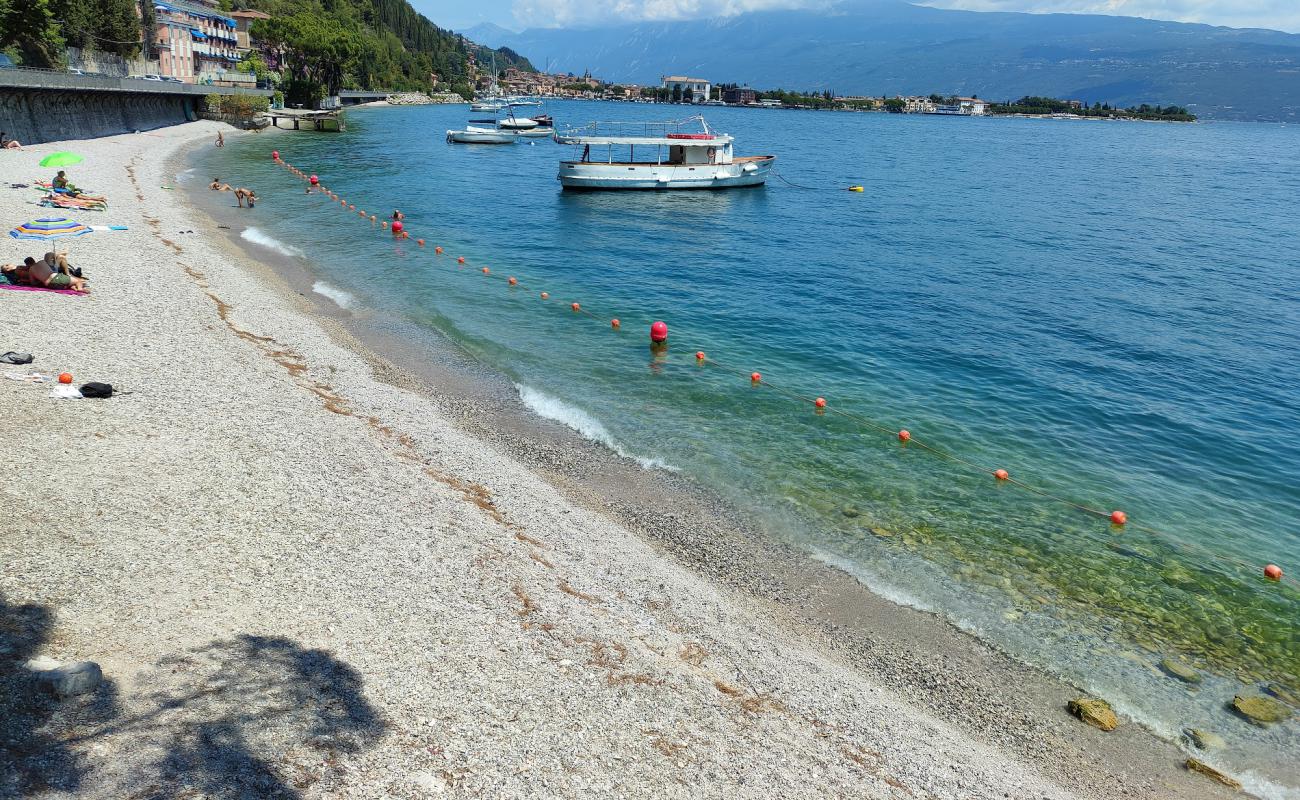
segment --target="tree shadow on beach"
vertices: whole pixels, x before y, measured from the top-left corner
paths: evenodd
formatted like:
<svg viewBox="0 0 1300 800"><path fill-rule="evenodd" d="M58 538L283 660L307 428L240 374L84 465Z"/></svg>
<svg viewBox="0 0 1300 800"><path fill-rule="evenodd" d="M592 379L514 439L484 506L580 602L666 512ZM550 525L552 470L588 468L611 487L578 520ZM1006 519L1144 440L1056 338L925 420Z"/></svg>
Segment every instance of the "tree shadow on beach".
<svg viewBox="0 0 1300 800"><path fill-rule="evenodd" d="M285 750L304 745L314 751L312 762L330 764L339 754L359 751L383 734L383 720L364 697L362 680L356 671L323 650L305 649L287 638L242 635L233 639L217 641L184 655L163 659L149 678L157 688L143 698L146 712L123 720L122 729L141 733L140 741L161 754L151 768L137 778L132 797L149 798L197 795L213 798L293 798L322 775L282 760Z"/></svg>
<svg viewBox="0 0 1300 800"><path fill-rule="evenodd" d="M86 768L83 760L60 735L60 731L97 726L117 716L116 686L109 680L103 681L95 692L77 697L57 698L38 682L25 666L50 641L54 614L48 607L34 604L12 604L0 596L0 797L25 797L49 791L75 791L81 787Z"/></svg>
<svg viewBox="0 0 1300 800"><path fill-rule="evenodd" d="M288 638L243 635L165 658L132 681L137 688L119 700L116 686L107 678L95 693L61 700L40 689L22 665L49 643L54 616L46 606L8 605L0 597L0 797L28 797L51 791L78 791L95 796L130 797L138 800L196 796L234 800L301 797L301 790L332 774L341 755L361 750L382 735L385 723L365 698L360 674L325 651L304 648ZM109 759L92 761L83 754L98 743L108 745Z"/></svg>

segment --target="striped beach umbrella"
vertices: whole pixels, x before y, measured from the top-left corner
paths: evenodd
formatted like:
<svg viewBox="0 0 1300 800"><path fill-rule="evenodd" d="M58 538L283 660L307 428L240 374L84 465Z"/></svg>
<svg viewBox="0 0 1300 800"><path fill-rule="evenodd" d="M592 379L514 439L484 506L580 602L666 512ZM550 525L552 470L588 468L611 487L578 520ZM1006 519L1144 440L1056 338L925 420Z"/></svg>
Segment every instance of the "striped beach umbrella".
<svg viewBox="0 0 1300 800"><path fill-rule="evenodd" d="M84 235L92 232L92 228L65 217L46 217L24 223L8 232L11 237L18 239L51 240Z"/></svg>

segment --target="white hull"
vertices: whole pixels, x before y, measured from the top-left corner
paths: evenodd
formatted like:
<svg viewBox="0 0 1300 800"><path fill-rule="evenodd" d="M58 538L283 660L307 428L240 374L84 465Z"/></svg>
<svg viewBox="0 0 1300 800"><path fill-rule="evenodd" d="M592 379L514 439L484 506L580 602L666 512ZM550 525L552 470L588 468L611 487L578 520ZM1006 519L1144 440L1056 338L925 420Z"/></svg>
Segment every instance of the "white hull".
<svg viewBox="0 0 1300 800"><path fill-rule="evenodd" d="M518 136L514 133L507 131L483 130L448 130L446 136L447 141L451 143L503 144L510 144L515 142Z"/></svg>
<svg viewBox="0 0 1300 800"><path fill-rule="evenodd" d="M774 157L760 157L727 164L706 164L692 165L562 162L558 178L565 189L615 190L624 189L714 189L758 186L765 183L774 161Z"/></svg>
<svg viewBox="0 0 1300 800"><path fill-rule="evenodd" d="M493 112L501 110L503 108L502 104L494 102L472 102L469 109L473 112Z"/></svg>

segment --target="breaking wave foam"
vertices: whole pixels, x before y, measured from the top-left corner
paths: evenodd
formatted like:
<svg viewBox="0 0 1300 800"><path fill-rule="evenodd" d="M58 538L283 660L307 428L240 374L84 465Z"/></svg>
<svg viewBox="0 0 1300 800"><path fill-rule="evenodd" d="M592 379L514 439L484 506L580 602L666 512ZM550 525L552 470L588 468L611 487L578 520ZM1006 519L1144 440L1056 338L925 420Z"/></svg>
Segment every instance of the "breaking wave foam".
<svg viewBox="0 0 1300 800"><path fill-rule="evenodd" d="M313 292L328 298L341 308L346 309L350 309L355 306L356 300L355 296L344 290L322 281L316 281L312 287Z"/></svg>
<svg viewBox="0 0 1300 800"><path fill-rule="evenodd" d="M604 445L621 456L632 459L645 469L660 469L676 472L678 468L659 459L639 456L629 452L619 443L599 421L581 409L531 387L520 384L515 384L521 399L526 406L540 416L560 423L570 428L586 438Z"/></svg>
<svg viewBox="0 0 1300 800"><path fill-rule="evenodd" d="M255 227L244 228L240 235L244 240L288 256L304 256L303 252L297 248L283 243Z"/></svg>

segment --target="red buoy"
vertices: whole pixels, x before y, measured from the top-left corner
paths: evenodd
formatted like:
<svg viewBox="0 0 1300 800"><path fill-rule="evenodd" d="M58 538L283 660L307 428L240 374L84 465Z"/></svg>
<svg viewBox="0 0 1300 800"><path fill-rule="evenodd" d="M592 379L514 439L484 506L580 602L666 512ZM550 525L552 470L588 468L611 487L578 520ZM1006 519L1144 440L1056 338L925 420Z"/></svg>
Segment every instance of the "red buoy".
<svg viewBox="0 0 1300 800"><path fill-rule="evenodd" d="M465 262L465 258L463 257L458 257L457 259L457 263L462 264L466 263Z"/></svg>
<svg viewBox="0 0 1300 800"><path fill-rule="evenodd" d="M651 326L650 338L652 342L659 343L666 341L668 337L668 327L664 321L655 321Z"/></svg>
<svg viewBox="0 0 1300 800"><path fill-rule="evenodd" d="M418 246L423 247L425 243L425 239L419 238L421 239L417 239L417 244Z"/></svg>
<svg viewBox="0 0 1300 800"><path fill-rule="evenodd" d="M403 222L398 221L394 221L391 226L391 229L396 233L400 233L404 228Z"/></svg>
<svg viewBox="0 0 1300 800"><path fill-rule="evenodd" d="M1283 576L1283 570L1278 565L1272 564L1268 564L1264 569L1264 574L1269 580L1276 581L1280 581Z"/></svg>
<svg viewBox="0 0 1300 800"><path fill-rule="evenodd" d="M314 186L319 185L319 180L317 176L313 174L309 179L309 183Z"/></svg>
<svg viewBox="0 0 1300 800"><path fill-rule="evenodd" d="M758 372L753 372L750 377L752 383L759 383L761 380L761 374Z"/></svg>
<svg viewBox="0 0 1300 800"><path fill-rule="evenodd" d="M508 281L509 285L513 286L517 285L517 279L512 276L507 279L509 280Z"/></svg>
<svg viewBox="0 0 1300 800"><path fill-rule="evenodd" d="M998 469L993 472L996 479L1002 481L1009 480L1009 474L1007 470L1003 469Z"/></svg>
<svg viewBox="0 0 1300 800"><path fill-rule="evenodd" d="M490 271L488 267L484 266L481 270L483 274L489 274Z"/></svg>
<svg viewBox="0 0 1300 800"><path fill-rule="evenodd" d="M902 442L906 442L910 440L911 436L910 432L905 429L899 431L898 435L898 439Z"/></svg>
<svg viewBox="0 0 1300 800"><path fill-rule="evenodd" d="M704 351L697 351L695 355L696 360L701 362L706 359L706 355Z"/></svg>
<svg viewBox="0 0 1300 800"><path fill-rule="evenodd" d="M616 318L611 320L611 327L615 329L619 328L621 324L620 320Z"/></svg>
<svg viewBox="0 0 1300 800"><path fill-rule="evenodd" d="M278 152L278 150L273 150L272 155L274 161L278 161L280 160L280 156Z"/></svg>
<svg viewBox="0 0 1300 800"><path fill-rule="evenodd" d="M824 409L826 406L826 402L825 398L821 397L817 397L814 402L814 405L819 409Z"/></svg>
<svg viewBox="0 0 1300 800"><path fill-rule="evenodd" d="M1110 522L1115 525L1122 526L1126 524L1127 520L1127 516L1125 512L1118 510L1110 512L1109 518Z"/></svg>
<svg viewBox="0 0 1300 800"><path fill-rule="evenodd" d="M435 253L438 254L442 254L444 249L440 246L435 246Z"/></svg>
<svg viewBox="0 0 1300 800"><path fill-rule="evenodd" d="M549 293L547 292L541 292L540 294L540 298L544 300L545 300L549 299Z"/></svg>
<svg viewBox="0 0 1300 800"><path fill-rule="evenodd" d="M577 302L572 302L571 305L572 310L576 312L580 310L580 304Z"/></svg>

